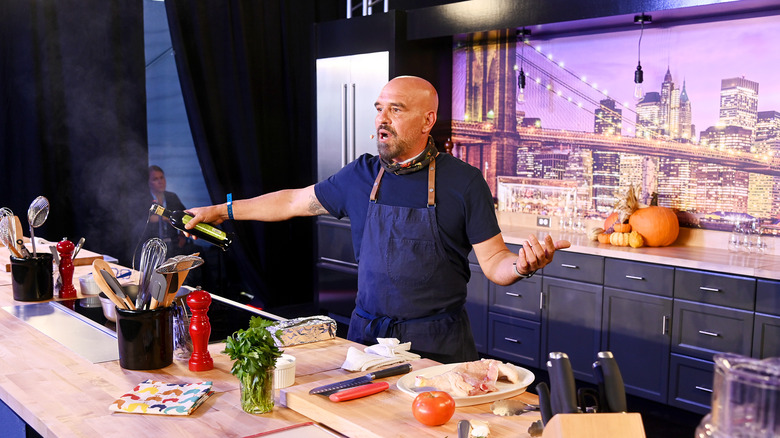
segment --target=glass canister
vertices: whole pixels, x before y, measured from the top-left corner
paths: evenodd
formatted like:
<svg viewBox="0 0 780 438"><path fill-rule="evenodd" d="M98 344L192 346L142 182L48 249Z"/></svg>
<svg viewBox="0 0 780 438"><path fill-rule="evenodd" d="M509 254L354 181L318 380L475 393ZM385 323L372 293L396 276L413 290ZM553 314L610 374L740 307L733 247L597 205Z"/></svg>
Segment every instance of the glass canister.
<svg viewBox="0 0 780 438"><path fill-rule="evenodd" d="M780 358L770 358L761 360L730 353L714 355L715 368L713 384L712 409L702 420L696 431L696 438L714 437L719 438L770 438L780 436Z"/></svg>
<svg viewBox="0 0 780 438"><path fill-rule="evenodd" d="M177 299L173 305L173 355L176 360L188 361L192 355L193 347L192 340L189 329L190 321L187 308L183 303L183 299Z"/></svg>

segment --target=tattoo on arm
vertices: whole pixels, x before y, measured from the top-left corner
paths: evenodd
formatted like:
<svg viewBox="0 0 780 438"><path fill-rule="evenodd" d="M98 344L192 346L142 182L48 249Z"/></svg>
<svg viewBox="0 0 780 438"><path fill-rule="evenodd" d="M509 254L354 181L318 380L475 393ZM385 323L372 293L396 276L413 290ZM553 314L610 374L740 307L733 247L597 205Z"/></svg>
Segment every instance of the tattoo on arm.
<svg viewBox="0 0 780 438"><path fill-rule="evenodd" d="M309 200L308 212L314 215L319 215L326 214L327 210L323 207L316 197L316 196L312 195Z"/></svg>

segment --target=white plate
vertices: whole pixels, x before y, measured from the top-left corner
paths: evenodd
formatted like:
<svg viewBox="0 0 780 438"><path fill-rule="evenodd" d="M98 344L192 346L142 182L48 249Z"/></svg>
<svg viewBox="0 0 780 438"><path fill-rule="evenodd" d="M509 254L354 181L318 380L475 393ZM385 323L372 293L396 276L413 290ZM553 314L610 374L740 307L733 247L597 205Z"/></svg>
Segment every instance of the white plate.
<svg viewBox="0 0 780 438"><path fill-rule="evenodd" d="M453 396L457 407L469 406L487 403L503 399L510 398L525 392L526 388L533 382L535 377L533 373L528 370L512 364L506 364L516 368L520 375L520 380L514 384L504 379L499 379L496 383L497 391L479 395L460 397ZM447 372L459 364L455 363L453 364L445 364L422 369L423 370L413 371L400 378L397 383L397 388L415 398L420 392L415 385L415 377L420 376L428 378Z"/></svg>

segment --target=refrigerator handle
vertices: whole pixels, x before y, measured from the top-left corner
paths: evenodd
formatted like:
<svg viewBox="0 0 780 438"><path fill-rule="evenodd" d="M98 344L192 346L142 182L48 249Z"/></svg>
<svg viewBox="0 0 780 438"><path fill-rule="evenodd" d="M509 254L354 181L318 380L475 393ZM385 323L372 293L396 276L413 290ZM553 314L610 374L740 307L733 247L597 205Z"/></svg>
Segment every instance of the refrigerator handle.
<svg viewBox="0 0 780 438"><path fill-rule="evenodd" d="M348 158L347 159L348 141L348 100L347 96L348 92L348 87L346 83L342 83L341 114L341 152L340 159L342 168L346 165Z"/></svg>
<svg viewBox="0 0 780 438"><path fill-rule="evenodd" d="M350 153L348 163L356 159L356 94L356 84L352 82L351 108L351 131L350 129L351 137Z"/></svg>

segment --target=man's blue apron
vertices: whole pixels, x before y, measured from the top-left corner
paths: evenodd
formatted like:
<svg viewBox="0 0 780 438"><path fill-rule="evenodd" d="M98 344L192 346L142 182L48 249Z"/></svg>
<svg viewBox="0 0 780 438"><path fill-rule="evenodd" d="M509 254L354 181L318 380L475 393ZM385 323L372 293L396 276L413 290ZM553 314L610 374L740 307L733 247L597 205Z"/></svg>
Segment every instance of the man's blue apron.
<svg viewBox="0 0 780 438"><path fill-rule="evenodd" d="M411 342L411 350L431 359L446 363L476 360L478 357L465 308L466 286L461 273L456 271L455 264L448 260L439 233L435 208L435 159L429 164L428 193L428 205L425 209L382 205L375 202L385 168L380 169L371 193L361 247L356 308L351 317L348 339L368 345L375 344L377 338L397 338L402 342Z"/></svg>

